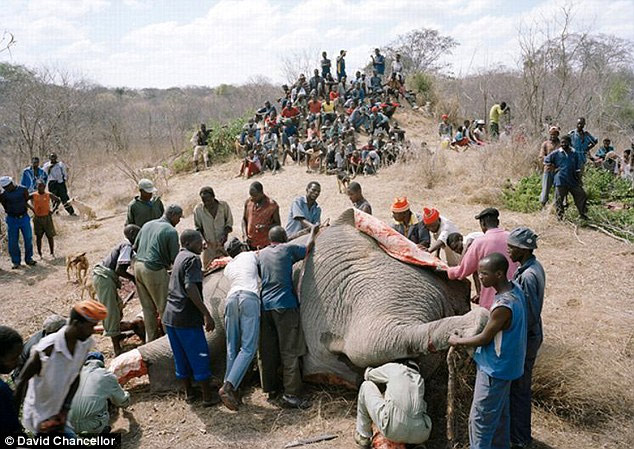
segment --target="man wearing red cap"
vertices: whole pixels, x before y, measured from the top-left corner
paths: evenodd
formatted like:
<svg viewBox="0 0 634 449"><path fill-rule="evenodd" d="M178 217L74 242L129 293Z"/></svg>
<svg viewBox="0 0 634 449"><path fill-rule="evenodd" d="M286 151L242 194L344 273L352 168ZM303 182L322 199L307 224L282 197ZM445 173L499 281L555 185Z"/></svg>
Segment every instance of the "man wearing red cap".
<svg viewBox="0 0 634 449"><path fill-rule="evenodd" d="M392 226L392 228L422 248L428 248L431 242L429 231L425 227L420 215L412 213L410 208L410 204L407 197L399 197L394 199L391 209L393 218L395 222Z"/></svg>
<svg viewBox="0 0 634 449"><path fill-rule="evenodd" d="M443 114L441 117L441 122L438 127L439 136L441 140L451 140L453 136L453 127L448 121L449 118L447 114Z"/></svg>
<svg viewBox="0 0 634 449"><path fill-rule="evenodd" d="M480 222L481 231L485 233L484 236L475 239L464 255L460 262L459 266L451 267L447 270L448 279L464 279L473 274L478 270L478 265L480 260L489 255L496 252L505 255L509 263L507 274L507 279L512 279L519 265L512 261L508 255L507 246L508 231L499 228L499 211L494 208L486 208L474 217ZM492 306L494 300L495 292L494 288L482 286L480 293L474 297L473 301L477 304L488 309Z"/></svg>
<svg viewBox="0 0 634 449"><path fill-rule="evenodd" d="M79 383L79 372L94 342L91 336L94 332L94 326L108 315L104 305L94 300L87 300L78 303L72 308L68 324L55 333L46 336L33 348L31 356L21 373L16 384L16 401L19 405L24 400L22 423L27 430L33 433L62 433L73 434L72 428L67 427L66 418Z"/></svg>
<svg viewBox="0 0 634 449"><path fill-rule="evenodd" d="M424 208L423 212L423 222L427 230L433 234L434 242L427 250L431 253L437 252L438 256L441 249L444 253L446 262L450 266L457 266L460 262L460 255L454 252L447 244L447 239L450 234L459 232L455 224L443 216L440 215L438 210L434 208Z"/></svg>

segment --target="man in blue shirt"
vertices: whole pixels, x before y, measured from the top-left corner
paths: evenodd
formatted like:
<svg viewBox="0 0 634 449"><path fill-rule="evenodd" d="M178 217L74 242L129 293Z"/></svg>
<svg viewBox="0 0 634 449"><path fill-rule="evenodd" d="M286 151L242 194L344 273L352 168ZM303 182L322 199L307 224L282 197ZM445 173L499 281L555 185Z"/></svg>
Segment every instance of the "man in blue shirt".
<svg viewBox="0 0 634 449"><path fill-rule="evenodd" d="M269 232L270 245L257 253L259 269L261 274L261 293L262 309L259 352L258 357L262 389L271 400L282 390L277 373L281 364L283 376L283 390L282 403L287 406L299 408L306 408L310 405L308 401L300 397L303 387L299 358L305 354L305 344L300 322L299 301L294 289L293 280L293 265L306 257L313 247L318 227L312 225L308 245L288 243L286 231L280 226L273 227Z"/></svg>
<svg viewBox="0 0 634 449"><path fill-rule="evenodd" d="M371 56L373 68L381 77L384 75L385 67L385 60L384 56L380 53L380 49L376 48L375 50L375 54Z"/></svg>
<svg viewBox="0 0 634 449"><path fill-rule="evenodd" d="M46 173L43 169L39 167L40 161L39 157L33 157L31 166L27 167L23 170L20 184L28 189L28 193L34 193L37 189L37 181L41 179L46 185L48 177Z"/></svg>
<svg viewBox="0 0 634 449"><path fill-rule="evenodd" d="M585 117L580 117L577 122L576 129L570 131L569 135L571 138L571 144L575 151L579 153L579 157L584 165L586 162L589 151L597 144L598 140L588 132L584 130L586 123Z"/></svg>
<svg viewBox="0 0 634 449"><path fill-rule="evenodd" d="M322 72L322 77L325 78L331 73L331 63L330 59L327 58L327 52L323 51L322 54L321 66Z"/></svg>
<svg viewBox="0 0 634 449"><path fill-rule="evenodd" d="M315 181L311 181L307 186L305 196L297 196L291 205L285 229L290 241L303 231L310 229L311 225L319 225L321 221L321 209L316 201L319 196L321 191L321 187L319 183Z"/></svg>
<svg viewBox="0 0 634 449"><path fill-rule="evenodd" d="M571 137L567 135L561 138L560 147L546 156L543 161L546 166L555 170L554 180L555 190L555 202L557 214L559 219L563 219L565 210L564 205L564 201L568 193L572 194L577 209L581 218L587 221L587 196L581 184L581 176L582 168L585 163L585 157L571 147Z"/></svg>
<svg viewBox="0 0 634 449"><path fill-rule="evenodd" d="M472 405L469 420L469 437L471 449L505 449L510 447L510 390L512 381L521 377L524 369L527 336L525 298L521 288L506 277L509 264L505 256L500 253L492 253L479 262L478 273L482 286L495 288L496 293L489 320L482 332L472 337L459 337L453 334L447 342L452 346L476 347L473 357L477 367L477 372Z"/></svg>
<svg viewBox="0 0 634 449"><path fill-rule="evenodd" d="M32 231L30 218L27 212L27 208L32 208L28 203L29 199L29 194L27 189L20 185L15 185L12 178L8 176L4 176L0 178L0 188L4 189L4 192L0 194L0 201L6 213L6 219L8 239L8 247L12 263L12 269L18 269L21 265L21 253L19 243L19 234L22 233L25 249L25 264L32 266L37 264L33 259Z"/></svg>
<svg viewBox="0 0 634 449"><path fill-rule="evenodd" d="M347 77L346 72L345 61L346 51L341 49L340 54L337 58L336 62L337 76L339 82L343 82L345 86L345 81Z"/></svg>
<svg viewBox="0 0 634 449"><path fill-rule="evenodd" d="M522 448L529 447L532 441L531 432L531 397L532 371L538 350L543 340L541 313L543 305L545 286L545 273L543 267L532 253L537 247L537 236L531 229L524 227L518 227L510 232L507 238L508 250L511 260L521 264L514 276L514 281L522 288L526 301L527 335L527 344L523 375L512 382L510 392L510 436L512 447Z"/></svg>

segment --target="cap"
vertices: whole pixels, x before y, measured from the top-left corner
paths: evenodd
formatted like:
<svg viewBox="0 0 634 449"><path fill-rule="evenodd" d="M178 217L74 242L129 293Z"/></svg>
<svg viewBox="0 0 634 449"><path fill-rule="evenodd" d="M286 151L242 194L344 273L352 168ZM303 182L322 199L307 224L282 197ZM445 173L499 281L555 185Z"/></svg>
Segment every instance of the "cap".
<svg viewBox="0 0 634 449"><path fill-rule="evenodd" d="M154 186L153 182L151 180L147 179L143 179L139 180L138 185L139 190L141 190L147 193L153 193L157 192L157 190Z"/></svg>
<svg viewBox="0 0 634 449"><path fill-rule="evenodd" d="M0 177L0 187L6 187L12 183L13 181L13 179L9 176L4 176Z"/></svg>
<svg viewBox="0 0 634 449"><path fill-rule="evenodd" d="M433 208L424 208L423 211L423 223L426 225L431 224L437 221L440 217L439 212L437 209Z"/></svg>
<svg viewBox="0 0 634 449"><path fill-rule="evenodd" d="M394 199L394 200L391 207L391 211L396 213L405 212L409 210L410 210L410 205L408 201L407 197L398 197Z"/></svg>
<svg viewBox="0 0 634 449"><path fill-rule="evenodd" d="M373 112L378 112L378 107L374 106L373 106L371 110Z"/></svg>
<svg viewBox="0 0 634 449"><path fill-rule="evenodd" d="M485 121L483 119L480 119L476 120L476 125L485 125Z"/></svg>
<svg viewBox="0 0 634 449"><path fill-rule="evenodd" d="M73 308L73 309L87 321L95 323L102 320L107 317L107 310L104 305L97 301L93 300L86 300L76 303Z"/></svg>
<svg viewBox="0 0 634 449"><path fill-rule="evenodd" d="M448 115L446 114L442 114L441 119L448 119Z"/></svg>
<svg viewBox="0 0 634 449"><path fill-rule="evenodd" d="M86 361L91 360L98 360L102 362L106 361L105 360L103 353L102 353L98 351L93 351L89 352L86 358Z"/></svg>
<svg viewBox="0 0 634 449"><path fill-rule="evenodd" d="M49 316L44 320L43 325L44 332L48 335L56 332L63 327L66 323L66 318L56 314L54 314Z"/></svg>
<svg viewBox="0 0 634 449"><path fill-rule="evenodd" d="M486 208L474 217L478 220L486 216L490 216L499 217L499 212L496 208L488 207L490 208Z"/></svg>
<svg viewBox="0 0 634 449"><path fill-rule="evenodd" d="M507 243L512 246L525 249L536 249L538 236L530 229L526 227L519 227L512 230L507 238Z"/></svg>

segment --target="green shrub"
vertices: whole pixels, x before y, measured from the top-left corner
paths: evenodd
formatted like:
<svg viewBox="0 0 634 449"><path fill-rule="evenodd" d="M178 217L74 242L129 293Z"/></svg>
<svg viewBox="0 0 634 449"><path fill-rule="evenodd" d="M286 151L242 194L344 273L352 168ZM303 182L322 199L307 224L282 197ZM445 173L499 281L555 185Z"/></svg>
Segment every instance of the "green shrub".
<svg viewBox="0 0 634 449"><path fill-rule="evenodd" d="M409 77L407 81L411 89L417 94L418 98L424 102L428 101L433 102L434 98L434 81L432 76L423 72L416 72Z"/></svg>
<svg viewBox="0 0 634 449"><path fill-rule="evenodd" d="M588 166L585 171L583 179L585 190L588 196L588 215L590 223L597 225L618 236L634 241L634 191L631 183L613 175L605 170ZM541 189L541 174L535 173L518 181L515 185L508 185L503 191L503 201L506 208L514 211L528 213L538 211L541 207L539 200ZM577 222L579 218L570 196L569 198L570 207L566 211L565 218ZM616 210L607 207L610 203L618 205L620 209Z"/></svg>

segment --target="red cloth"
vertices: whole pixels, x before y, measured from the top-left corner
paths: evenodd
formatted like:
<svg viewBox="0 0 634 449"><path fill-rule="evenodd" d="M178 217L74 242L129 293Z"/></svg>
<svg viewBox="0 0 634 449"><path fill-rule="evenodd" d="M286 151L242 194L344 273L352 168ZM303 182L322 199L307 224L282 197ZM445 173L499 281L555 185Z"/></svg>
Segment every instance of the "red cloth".
<svg viewBox="0 0 634 449"><path fill-rule="evenodd" d="M401 261L409 264L447 269L447 264L438 258L427 252L421 249L414 243L377 218L354 208L355 228L375 239L381 248L389 255Z"/></svg>
<svg viewBox="0 0 634 449"><path fill-rule="evenodd" d="M321 102L317 100L316 101L312 101L312 100L308 102L308 106L309 110L312 114L319 114L321 111Z"/></svg>
<svg viewBox="0 0 634 449"><path fill-rule="evenodd" d="M140 377L148 373L147 366L137 348L117 356L111 363L109 369L117 378L120 385L123 385L133 378Z"/></svg>
<svg viewBox="0 0 634 449"><path fill-rule="evenodd" d="M296 116L300 113L299 109L293 106L291 107L286 107L282 109L281 113L282 117L287 118L292 118Z"/></svg>

